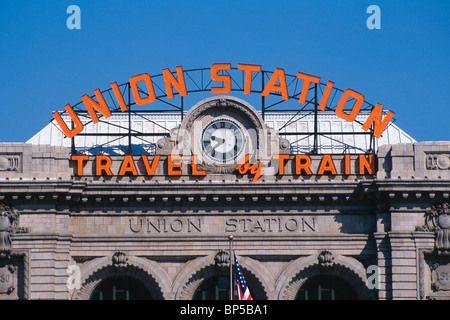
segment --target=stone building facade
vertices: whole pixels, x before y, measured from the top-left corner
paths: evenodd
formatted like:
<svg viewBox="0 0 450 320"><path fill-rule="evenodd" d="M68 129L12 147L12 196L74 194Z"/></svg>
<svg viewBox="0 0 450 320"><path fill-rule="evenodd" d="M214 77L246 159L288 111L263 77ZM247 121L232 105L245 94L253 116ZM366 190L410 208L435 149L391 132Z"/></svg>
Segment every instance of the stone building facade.
<svg viewBox="0 0 450 320"><path fill-rule="evenodd" d="M122 156L74 158L66 147L12 143L0 143L0 299L101 299L127 297L172 300L187 300L212 297L208 291L215 289L214 297L219 298L228 285L217 284L228 276L230 235L234 237L232 243L254 300L283 300L323 298L378 299L450 299L450 212L449 208L450 178L450 142L425 142L381 146L372 158L368 155L334 155L324 168L324 155L313 154L298 159L290 153L286 141L274 135L251 106L233 98L219 100L212 98L195 105L169 137L159 140L156 153L160 163L155 163L155 156ZM195 126L199 123L200 136L219 118L241 127L248 147L258 154L255 164L263 164L260 177L255 178L257 170L236 171L236 162L216 163L201 153L208 152L197 137ZM129 278L123 290L112 291L111 283L119 282ZM324 280L331 288L317 292L317 284ZM179 164L170 156L185 154Z"/></svg>

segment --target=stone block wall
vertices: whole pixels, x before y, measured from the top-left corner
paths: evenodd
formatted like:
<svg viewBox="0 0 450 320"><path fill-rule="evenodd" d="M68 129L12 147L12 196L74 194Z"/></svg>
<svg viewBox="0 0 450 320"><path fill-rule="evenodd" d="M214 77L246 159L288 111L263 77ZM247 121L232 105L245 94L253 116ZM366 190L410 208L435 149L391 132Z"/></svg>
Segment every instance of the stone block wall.
<svg viewBox="0 0 450 320"><path fill-rule="evenodd" d="M16 227L9 231L12 241L11 258L0 258L5 265L17 263L23 270L20 298L32 299L58 299L89 298L89 291L101 278L116 272L112 257L117 251L125 252L131 267L126 272L156 282L163 299L188 298L198 284L196 277L214 274L214 258L218 250L228 250L228 234L234 234L241 263L251 282L260 284L257 290L264 297L271 299L292 299L306 276L318 275L324 270L318 258L325 250L330 253L329 258L334 267L329 274L342 275L362 286L367 279L364 271L369 265L378 264L380 274L378 290L369 292L366 287L360 297L383 299L450 299L445 281L435 274L449 269L448 256L436 249L437 230L426 222L426 212L449 201L450 185L450 142L425 142L421 143L383 146L378 149L378 171L375 177L353 177L349 179L293 179L287 174L279 181L254 184L247 181L238 182L220 173L217 181L140 181L129 179L73 179L73 165L69 166L69 153L66 148L25 144L0 144L0 203L12 207L19 215ZM66 284L69 264L81 267L86 287L79 290L69 290ZM0 264L0 273L7 269ZM7 296L0 292L0 300Z"/></svg>
<svg viewBox="0 0 450 320"><path fill-rule="evenodd" d="M33 181L58 180L56 179L65 180L70 179L69 162L69 150L65 147L59 147L48 145L35 145L20 143L0 143L0 180L29 180Z"/></svg>

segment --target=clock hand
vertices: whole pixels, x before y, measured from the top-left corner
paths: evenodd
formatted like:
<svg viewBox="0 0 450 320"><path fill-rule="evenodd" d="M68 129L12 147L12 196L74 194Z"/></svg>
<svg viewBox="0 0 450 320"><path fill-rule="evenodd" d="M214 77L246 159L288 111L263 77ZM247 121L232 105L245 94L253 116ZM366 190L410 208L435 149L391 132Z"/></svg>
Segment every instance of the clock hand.
<svg viewBox="0 0 450 320"><path fill-rule="evenodd" d="M220 138L215 136L214 136L210 138L212 139L211 140L215 141L215 142L219 140L219 142L215 145L212 147L215 149L224 144L225 143L225 139Z"/></svg>

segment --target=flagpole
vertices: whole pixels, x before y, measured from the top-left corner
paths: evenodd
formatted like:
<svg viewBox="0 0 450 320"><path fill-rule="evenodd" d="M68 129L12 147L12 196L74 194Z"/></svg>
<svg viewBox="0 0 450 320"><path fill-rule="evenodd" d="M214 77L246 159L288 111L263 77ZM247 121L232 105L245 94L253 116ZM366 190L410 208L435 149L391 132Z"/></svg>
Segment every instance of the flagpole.
<svg viewBox="0 0 450 320"><path fill-rule="evenodd" d="M233 300L233 285L232 268L232 245L233 235L231 235L228 237L229 241L229 259L230 265L229 269L230 283L230 300Z"/></svg>

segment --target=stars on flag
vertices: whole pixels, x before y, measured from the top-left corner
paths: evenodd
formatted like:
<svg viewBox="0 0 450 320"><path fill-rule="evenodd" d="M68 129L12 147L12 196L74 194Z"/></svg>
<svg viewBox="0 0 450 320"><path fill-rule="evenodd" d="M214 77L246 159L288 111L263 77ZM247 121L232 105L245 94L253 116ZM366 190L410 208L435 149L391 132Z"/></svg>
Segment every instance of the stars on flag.
<svg viewBox="0 0 450 320"><path fill-rule="evenodd" d="M238 262L235 254L233 250L234 258L234 291L233 300L253 300L249 289L247 285L243 274L240 266Z"/></svg>

